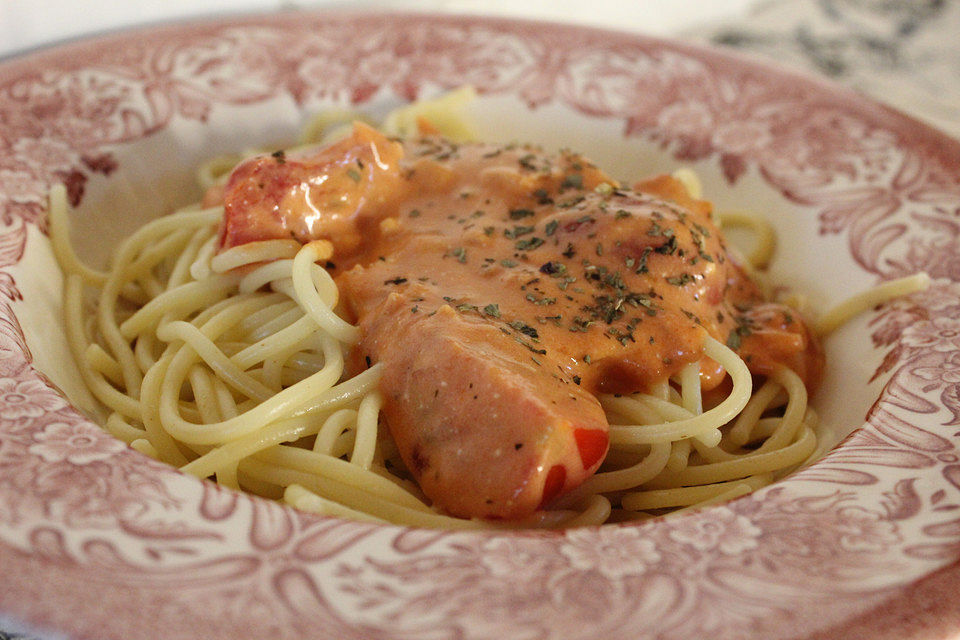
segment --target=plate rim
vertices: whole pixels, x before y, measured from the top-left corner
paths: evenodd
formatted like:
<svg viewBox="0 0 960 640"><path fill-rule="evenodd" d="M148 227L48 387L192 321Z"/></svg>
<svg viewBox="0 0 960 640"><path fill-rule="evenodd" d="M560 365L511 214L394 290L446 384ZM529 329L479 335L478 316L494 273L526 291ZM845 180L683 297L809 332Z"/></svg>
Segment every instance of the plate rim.
<svg viewBox="0 0 960 640"><path fill-rule="evenodd" d="M13 57L0 59L0 81L4 80L3 73L10 64L27 63L26 59L47 55L61 55L72 47L84 48L94 43L112 40L126 40L136 35L146 36L179 31L200 26L223 28L224 24L231 25L250 25L266 20L272 21L284 14L326 15L331 13L329 9L317 10L293 10L289 12L254 13L230 16L225 22L220 16L200 19L190 18L168 22L139 25L133 29L122 29L62 43L52 44L39 50L24 52ZM679 42L673 39L657 37L598 27L584 27L558 22L547 22L536 20L525 20L508 17L496 17L456 14L437 14L426 12L396 11L387 15L379 14L377 18L388 19L430 16L431 20L442 22L453 20L472 20L500 26L522 23L529 25L546 25L553 30L558 28L572 32L588 31L614 33L623 38L644 40L673 50L695 51L703 55L718 55L715 48L702 45ZM890 112L897 118L905 118L911 121L913 127L929 130L925 136L935 138L946 138L953 141L953 151L960 149L960 143L948 135L913 117L842 87L833 81L817 77L801 71L780 69L768 61L755 59L738 52L723 51L721 55L738 59L741 64L768 68L781 76L785 74L800 77L835 93L839 88L850 97ZM334 13L349 17L371 17L369 12L338 8ZM952 570L959 568L960 563L956 562L944 568ZM927 576L914 583L919 584L935 578Z"/></svg>

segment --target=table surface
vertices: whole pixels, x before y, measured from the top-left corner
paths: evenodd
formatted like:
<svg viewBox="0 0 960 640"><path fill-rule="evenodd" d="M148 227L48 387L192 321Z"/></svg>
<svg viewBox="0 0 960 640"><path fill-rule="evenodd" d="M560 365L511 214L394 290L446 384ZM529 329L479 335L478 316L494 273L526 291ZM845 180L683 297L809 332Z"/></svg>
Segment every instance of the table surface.
<svg viewBox="0 0 960 640"><path fill-rule="evenodd" d="M485 14L564 21L688 39L738 49L827 76L927 122L958 138L960 133L960 0L903 0L895 3L876 0L670 0L592 0L588 4L578 0L363 0L352 2L292 2L288 0L161 0L99 0L96 12L77 0L5 0L0 3L0 58L19 55L49 44L141 24L217 15L332 6ZM0 640L34 640L38 637L0 615Z"/></svg>

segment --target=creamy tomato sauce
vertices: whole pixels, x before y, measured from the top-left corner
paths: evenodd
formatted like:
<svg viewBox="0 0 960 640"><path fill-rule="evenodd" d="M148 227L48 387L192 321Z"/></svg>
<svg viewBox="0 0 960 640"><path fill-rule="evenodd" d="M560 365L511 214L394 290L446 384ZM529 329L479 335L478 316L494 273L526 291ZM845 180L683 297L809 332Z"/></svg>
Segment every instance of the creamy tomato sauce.
<svg viewBox="0 0 960 640"><path fill-rule="evenodd" d="M654 177L627 188L572 151L550 154L526 145L455 144L435 136L397 142L360 123L351 136L331 146L294 157L280 153L253 158L234 170L222 194L226 212L221 239L223 247L272 238L330 239L336 252L328 267L339 285L346 315L361 327L362 337L352 353L355 369L383 362L384 418L408 467L428 497L453 515L495 519L521 519L579 484L597 469L606 453L608 424L595 394L640 392L698 361L705 389L722 388L725 372L701 355L707 333L738 351L754 373L763 375L780 365L792 367L812 390L819 382L823 358L819 346L795 311L766 301L729 254L708 203L691 198L681 184L669 176Z"/></svg>

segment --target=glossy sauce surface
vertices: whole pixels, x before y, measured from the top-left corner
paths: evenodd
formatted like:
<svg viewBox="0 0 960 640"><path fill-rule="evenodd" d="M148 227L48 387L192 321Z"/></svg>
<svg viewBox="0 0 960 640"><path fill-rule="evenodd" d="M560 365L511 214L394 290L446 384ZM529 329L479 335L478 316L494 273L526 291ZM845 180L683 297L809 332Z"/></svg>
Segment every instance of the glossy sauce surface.
<svg viewBox="0 0 960 640"><path fill-rule="evenodd" d="M410 471L434 503L458 516L503 519L523 518L594 473L606 453L608 424L595 394L640 392L700 359L705 332L737 349L758 375L782 365L791 366L813 389L821 376L822 352L799 317L784 306L768 303L728 253L707 202L692 199L679 182L665 175L625 188L577 153L546 154L536 147L455 144L434 136L397 143L359 124L350 138L300 157L277 154L251 159L236 169L225 186L222 243L226 247L269 238L330 239L336 248L330 269L341 290L346 314L361 327L362 337L353 354L355 368L383 362L384 417ZM719 386L726 375L716 364L704 360L700 375L705 389Z"/></svg>

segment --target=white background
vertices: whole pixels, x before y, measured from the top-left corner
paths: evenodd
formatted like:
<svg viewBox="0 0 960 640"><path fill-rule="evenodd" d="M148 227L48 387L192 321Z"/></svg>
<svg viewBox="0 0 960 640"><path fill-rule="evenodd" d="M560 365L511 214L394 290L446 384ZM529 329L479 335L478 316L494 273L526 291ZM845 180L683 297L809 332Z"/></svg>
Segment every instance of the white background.
<svg viewBox="0 0 960 640"><path fill-rule="evenodd" d="M494 14L575 22L581 24L613 27L658 35L674 34L699 25L721 20L742 17L757 0L387 0L325 1L256 0L66 0L0 0L0 57L60 40L117 29L126 26L201 16L268 11L287 8L306 8L323 6L406 9L416 10Z"/></svg>

